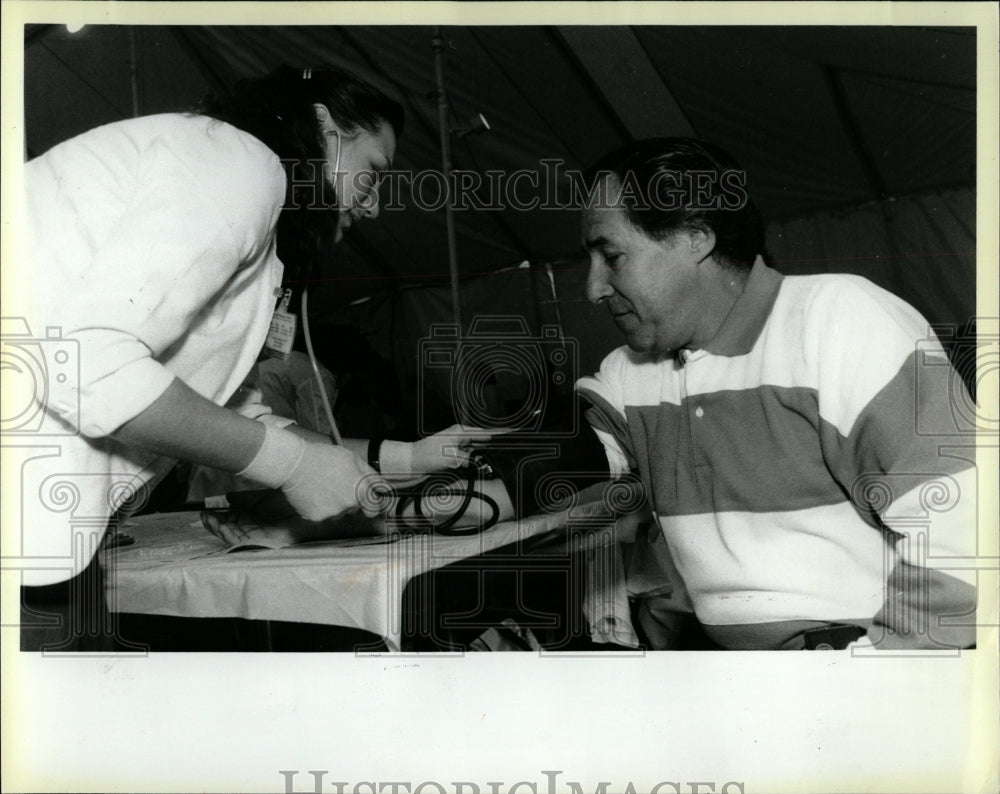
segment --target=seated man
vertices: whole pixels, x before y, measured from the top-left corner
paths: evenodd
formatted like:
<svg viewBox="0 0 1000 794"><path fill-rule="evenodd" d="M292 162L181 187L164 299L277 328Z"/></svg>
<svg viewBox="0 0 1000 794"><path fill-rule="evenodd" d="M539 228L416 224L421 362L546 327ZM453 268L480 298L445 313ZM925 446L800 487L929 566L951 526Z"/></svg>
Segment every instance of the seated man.
<svg viewBox="0 0 1000 794"><path fill-rule="evenodd" d="M841 647L864 636L879 647L942 648L975 645L976 573L959 565L976 554L976 473L969 429L958 427L949 402L950 370L943 350L915 309L861 277L846 275L786 277L765 265L763 223L746 191L745 175L725 152L699 141L675 138L637 142L603 159L589 175L590 201L582 220L583 243L590 256L588 298L607 307L628 344L606 356L597 375L580 380L577 390L595 406L588 415L613 461L613 472L638 471L695 615L712 643L734 649Z"/></svg>

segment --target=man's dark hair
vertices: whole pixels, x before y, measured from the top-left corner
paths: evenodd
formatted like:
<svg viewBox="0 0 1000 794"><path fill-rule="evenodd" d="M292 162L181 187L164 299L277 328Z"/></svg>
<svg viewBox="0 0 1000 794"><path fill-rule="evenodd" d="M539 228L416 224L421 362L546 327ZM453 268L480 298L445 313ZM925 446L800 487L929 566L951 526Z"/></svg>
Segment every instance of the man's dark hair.
<svg viewBox="0 0 1000 794"><path fill-rule="evenodd" d="M319 161L326 159L324 136L314 110L316 102L325 105L340 128L349 134L359 129L374 133L386 122L399 138L404 124L403 107L364 79L350 72L330 67L303 70L282 66L265 76L242 80L229 93L207 97L196 111L228 123L254 136L279 156L286 172L287 190L277 232L278 255L285 266L285 281L295 281L307 278L328 254L334 242L338 217L334 187L326 182Z"/></svg>
<svg viewBox="0 0 1000 794"><path fill-rule="evenodd" d="M664 239L682 229L712 230L717 238L713 254L721 264L736 268L750 268L758 254L764 255L764 226L760 214L747 191L745 173L731 156L719 147L691 138L672 137L649 139L633 142L605 156L585 173L585 182L591 194L621 201L630 222L653 239ZM613 174L621 190L620 196L607 196L598 189L600 181Z"/></svg>

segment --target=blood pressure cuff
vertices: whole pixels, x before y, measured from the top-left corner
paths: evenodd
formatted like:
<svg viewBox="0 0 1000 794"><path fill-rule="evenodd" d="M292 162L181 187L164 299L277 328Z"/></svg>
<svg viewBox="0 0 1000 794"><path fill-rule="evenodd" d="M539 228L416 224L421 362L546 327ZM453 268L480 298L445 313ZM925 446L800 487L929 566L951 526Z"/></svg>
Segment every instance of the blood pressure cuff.
<svg viewBox="0 0 1000 794"><path fill-rule="evenodd" d="M486 473L502 481L514 505L517 517L561 510L571 506L574 495L583 488L609 480L611 475L608 460L602 443L583 417L583 411L588 405L573 395L550 407L539 426L495 436L487 446L474 451L471 456Z"/></svg>

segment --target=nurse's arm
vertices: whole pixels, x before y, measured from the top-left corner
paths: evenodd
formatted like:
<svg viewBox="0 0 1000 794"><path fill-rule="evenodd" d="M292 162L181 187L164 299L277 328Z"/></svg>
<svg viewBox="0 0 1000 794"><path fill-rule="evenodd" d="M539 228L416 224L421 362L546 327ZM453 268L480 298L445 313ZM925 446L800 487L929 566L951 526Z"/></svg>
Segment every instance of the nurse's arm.
<svg viewBox="0 0 1000 794"><path fill-rule="evenodd" d="M244 417L201 396L176 377L164 392L149 406L111 434L115 440L145 449L158 454L235 473L243 470L250 464L263 443L265 428L260 422Z"/></svg>

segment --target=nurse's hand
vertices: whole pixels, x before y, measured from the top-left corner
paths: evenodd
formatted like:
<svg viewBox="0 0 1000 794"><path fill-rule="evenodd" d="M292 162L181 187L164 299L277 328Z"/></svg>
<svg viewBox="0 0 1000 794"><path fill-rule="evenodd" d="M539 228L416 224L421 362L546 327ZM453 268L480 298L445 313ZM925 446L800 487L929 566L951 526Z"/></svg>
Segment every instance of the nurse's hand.
<svg viewBox="0 0 1000 794"><path fill-rule="evenodd" d="M280 485L280 489L298 514L310 521L321 521L328 518L341 516L349 511L359 509L367 516L372 517L387 509L381 494L388 491L388 485L375 471L353 453L344 448L321 442L304 442L304 453L286 481Z"/></svg>

